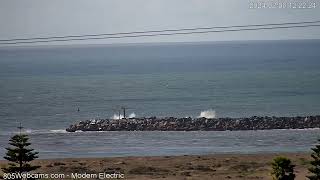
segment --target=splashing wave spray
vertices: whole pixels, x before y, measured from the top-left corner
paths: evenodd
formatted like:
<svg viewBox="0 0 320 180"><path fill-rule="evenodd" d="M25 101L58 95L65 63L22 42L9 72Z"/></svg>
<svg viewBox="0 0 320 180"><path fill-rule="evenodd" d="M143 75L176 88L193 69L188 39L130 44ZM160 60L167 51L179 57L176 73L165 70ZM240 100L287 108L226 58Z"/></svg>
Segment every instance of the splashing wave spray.
<svg viewBox="0 0 320 180"><path fill-rule="evenodd" d="M212 118L216 118L216 111L211 109L203 111L201 111L200 115L197 117L201 118L199 117Z"/></svg>
<svg viewBox="0 0 320 180"><path fill-rule="evenodd" d="M119 114L115 114L110 118L113 119L119 119ZM132 118L136 117L136 115L133 111L133 113L129 114L128 118ZM124 118L123 115L120 115L120 119Z"/></svg>

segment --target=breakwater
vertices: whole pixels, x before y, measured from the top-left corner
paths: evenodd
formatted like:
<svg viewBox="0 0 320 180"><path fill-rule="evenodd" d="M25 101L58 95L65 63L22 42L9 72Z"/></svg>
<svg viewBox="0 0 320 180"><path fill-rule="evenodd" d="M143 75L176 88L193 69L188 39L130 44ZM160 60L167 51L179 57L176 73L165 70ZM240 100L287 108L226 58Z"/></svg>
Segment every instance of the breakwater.
<svg viewBox="0 0 320 180"><path fill-rule="evenodd" d="M246 118L182 118L168 117L164 118L150 117L118 119L97 119L82 121L71 125L65 130L69 132L82 131L222 131L229 130L233 131L240 130L253 130L276 129L295 129L316 128L320 128L320 115L315 116L305 116L287 117L263 116L265 117L254 116Z"/></svg>

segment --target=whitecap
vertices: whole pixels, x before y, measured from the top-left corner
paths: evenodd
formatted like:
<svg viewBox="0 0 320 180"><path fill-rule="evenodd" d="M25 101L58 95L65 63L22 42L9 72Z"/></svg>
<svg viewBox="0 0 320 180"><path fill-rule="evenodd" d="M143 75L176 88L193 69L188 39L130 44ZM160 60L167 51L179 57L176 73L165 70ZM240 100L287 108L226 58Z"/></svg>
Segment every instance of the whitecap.
<svg viewBox="0 0 320 180"><path fill-rule="evenodd" d="M50 132L55 133L66 133L68 132L64 129L57 129L55 130L50 130Z"/></svg>
<svg viewBox="0 0 320 180"><path fill-rule="evenodd" d="M120 116L119 118L119 114L115 114L110 118L113 119L120 119L124 118L124 116L120 114ZM132 118L136 117L136 115L133 111L133 113L129 114L128 118Z"/></svg>
<svg viewBox="0 0 320 180"><path fill-rule="evenodd" d="M201 111L199 116L197 117L202 118L200 117L209 118L216 118L216 111L212 109L208 109L210 110Z"/></svg>

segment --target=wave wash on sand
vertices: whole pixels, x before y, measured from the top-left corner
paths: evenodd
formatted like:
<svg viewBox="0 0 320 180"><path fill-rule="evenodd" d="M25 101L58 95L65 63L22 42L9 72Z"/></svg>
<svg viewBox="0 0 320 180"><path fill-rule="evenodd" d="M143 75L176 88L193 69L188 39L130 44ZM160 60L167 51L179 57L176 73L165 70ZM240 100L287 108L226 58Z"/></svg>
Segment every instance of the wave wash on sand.
<svg viewBox="0 0 320 180"><path fill-rule="evenodd" d="M199 118L179 118L171 117L161 118L153 117L145 118L147 117L120 119L104 119L81 121L80 122L69 126L70 127L65 130L69 132L82 131L209 131L240 130L253 130L276 129L295 129L318 128L320 127L320 115L315 116L305 116L287 117L263 116L265 117L254 116L247 118L207 118L203 117Z"/></svg>

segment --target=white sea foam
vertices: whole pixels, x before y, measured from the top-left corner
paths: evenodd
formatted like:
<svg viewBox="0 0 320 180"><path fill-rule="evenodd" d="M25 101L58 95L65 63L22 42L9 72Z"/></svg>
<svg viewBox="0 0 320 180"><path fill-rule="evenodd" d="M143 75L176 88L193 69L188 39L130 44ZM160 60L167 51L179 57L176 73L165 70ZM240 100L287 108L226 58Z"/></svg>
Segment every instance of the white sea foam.
<svg viewBox="0 0 320 180"><path fill-rule="evenodd" d="M31 134L35 132L35 130L27 129L23 130L22 129L22 133Z"/></svg>
<svg viewBox="0 0 320 180"><path fill-rule="evenodd" d="M56 133L54 134L61 133L66 133L68 132L64 129L60 129L48 130L30 129L23 129L21 132L21 133L26 134L47 134ZM16 134L20 133L20 131L14 131L16 132L12 132L10 133Z"/></svg>
<svg viewBox="0 0 320 180"><path fill-rule="evenodd" d="M199 117L212 118L216 118L216 111L212 109L208 109L210 110L201 111L200 115L197 117L201 118Z"/></svg>
<svg viewBox="0 0 320 180"><path fill-rule="evenodd" d="M115 114L110 118L112 119L121 119L124 118L123 115L120 115L120 118L119 118L119 114ZM136 115L133 111L133 113L129 114L129 116L127 117L132 118L136 117Z"/></svg>
<svg viewBox="0 0 320 180"><path fill-rule="evenodd" d="M137 116L136 115L134 112L130 114L129 117L129 118L133 118Z"/></svg>
<svg viewBox="0 0 320 180"><path fill-rule="evenodd" d="M64 129L58 129L56 130L50 130L50 132L55 133L66 133L68 132Z"/></svg>

